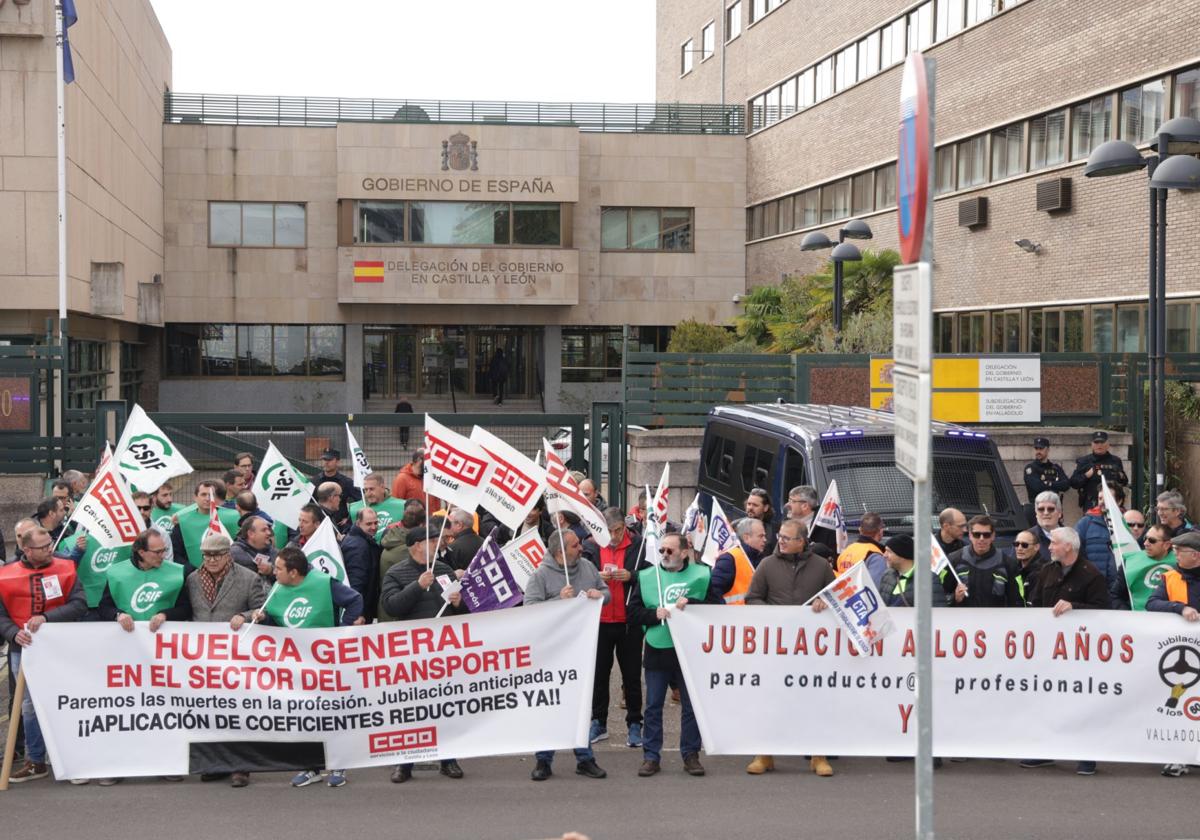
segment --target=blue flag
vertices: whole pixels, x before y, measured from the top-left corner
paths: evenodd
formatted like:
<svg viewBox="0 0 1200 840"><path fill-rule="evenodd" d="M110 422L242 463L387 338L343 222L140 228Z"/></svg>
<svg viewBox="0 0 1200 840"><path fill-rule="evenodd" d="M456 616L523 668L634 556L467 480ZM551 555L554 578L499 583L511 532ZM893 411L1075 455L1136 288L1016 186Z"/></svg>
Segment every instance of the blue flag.
<svg viewBox="0 0 1200 840"><path fill-rule="evenodd" d="M68 29L77 22L77 15L74 0L62 0L63 14L63 67L65 83L72 83L75 78L72 55L68 35Z"/></svg>

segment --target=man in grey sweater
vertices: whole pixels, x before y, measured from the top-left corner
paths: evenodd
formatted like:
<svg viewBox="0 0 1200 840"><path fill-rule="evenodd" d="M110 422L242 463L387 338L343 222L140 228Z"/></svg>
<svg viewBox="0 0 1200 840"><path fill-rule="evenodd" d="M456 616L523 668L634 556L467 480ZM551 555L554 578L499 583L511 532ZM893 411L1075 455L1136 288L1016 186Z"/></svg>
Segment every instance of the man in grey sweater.
<svg viewBox="0 0 1200 840"><path fill-rule="evenodd" d="M524 595L524 603L528 605L559 599L571 599L584 592L588 598L610 601L610 593L606 583L601 579L597 567L589 561L579 562L584 550L577 535L569 529L561 529L551 534L547 542L548 558L538 568L527 584ZM596 762L590 743L587 747L573 749L577 763L576 773L594 779L605 778L607 774ZM530 777L535 781L544 781L552 775L552 763L554 754L553 750L536 752L536 765Z"/></svg>

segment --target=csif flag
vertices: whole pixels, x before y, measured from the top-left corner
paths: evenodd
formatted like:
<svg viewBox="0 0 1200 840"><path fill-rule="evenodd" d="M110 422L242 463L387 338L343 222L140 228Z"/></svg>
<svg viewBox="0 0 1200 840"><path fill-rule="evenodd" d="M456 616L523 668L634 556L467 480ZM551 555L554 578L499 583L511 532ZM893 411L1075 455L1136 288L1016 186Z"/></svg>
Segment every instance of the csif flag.
<svg viewBox="0 0 1200 840"><path fill-rule="evenodd" d="M348 422L346 424L346 431L349 449L351 456L354 474L353 482L355 487L363 489L365 477L371 473L371 468L364 452L353 435Z"/></svg>
<svg viewBox="0 0 1200 840"><path fill-rule="evenodd" d="M546 478L545 470L501 439L479 426L475 426L469 439L484 449L494 465L494 471L484 488L481 504L509 529L515 531L521 526L544 490Z"/></svg>
<svg viewBox="0 0 1200 840"><path fill-rule="evenodd" d="M275 446L270 441L259 471L254 479L254 491L260 509L276 520L293 529L299 526L299 511L311 501L314 489L312 482L297 471Z"/></svg>
<svg viewBox="0 0 1200 840"><path fill-rule="evenodd" d="M426 413L425 418L425 465L423 483L424 491L472 513L482 502L484 491L494 473L494 465L486 450L477 443L441 424Z"/></svg>
<svg viewBox="0 0 1200 840"><path fill-rule="evenodd" d="M547 488L545 493L548 511L553 514L563 511L571 512L580 518L583 524L598 546L605 547L609 545L611 540L606 521L601 513L583 494L561 459L553 449L549 441L543 439L543 453L547 463L546 476Z"/></svg>
<svg viewBox="0 0 1200 840"><path fill-rule="evenodd" d="M336 580L344 583L347 577L344 562L331 518L326 516L311 536L304 544L302 548L312 567L330 576Z"/></svg>
<svg viewBox="0 0 1200 840"><path fill-rule="evenodd" d="M1139 545L1127 525L1103 474L1101 474L1101 490L1105 518L1110 537L1110 546L1115 561L1124 572L1132 610L1144 610L1146 602L1160 583L1163 572L1175 569L1175 564L1166 558L1161 561L1149 557Z"/></svg>
<svg viewBox="0 0 1200 840"><path fill-rule="evenodd" d="M836 480L831 480L824 498L810 526L810 535L816 527L828 528L836 533L836 546L838 554L844 551L849 542L844 515L837 488Z"/></svg>
<svg viewBox="0 0 1200 840"><path fill-rule="evenodd" d="M110 460L99 467L93 480L73 510L69 521L77 522L103 548L116 548L133 543L137 536L145 526L128 485L116 468L114 460Z"/></svg>
<svg viewBox="0 0 1200 840"><path fill-rule="evenodd" d="M493 528L467 568L462 580L461 596L463 603L471 613L508 608L520 604L523 599L523 589L519 587L502 550L495 541L497 529Z"/></svg>
<svg viewBox="0 0 1200 840"><path fill-rule="evenodd" d="M813 597L823 600L863 655L869 655L871 647L896 630L891 615L872 579L865 563L857 563Z"/></svg>
<svg viewBox="0 0 1200 840"><path fill-rule="evenodd" d="M153 422L139 405L134 405L113 454L117 467L126 480L140 490L152 494L167 480L193 472L193 468L157 425Z"/></svg>

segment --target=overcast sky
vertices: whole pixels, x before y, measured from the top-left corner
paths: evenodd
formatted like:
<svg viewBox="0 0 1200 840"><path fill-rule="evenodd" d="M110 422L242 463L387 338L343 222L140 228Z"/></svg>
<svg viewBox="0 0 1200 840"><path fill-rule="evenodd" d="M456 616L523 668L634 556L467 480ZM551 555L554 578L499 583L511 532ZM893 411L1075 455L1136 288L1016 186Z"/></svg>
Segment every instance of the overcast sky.
<svg viewBox="0 0 1200 840"><path fill-rule="evenodd" d="M655 0L291 0L285 3L264 0L151 0L173 50L173 89L180 92L439 99L653 102Z"/></svg>

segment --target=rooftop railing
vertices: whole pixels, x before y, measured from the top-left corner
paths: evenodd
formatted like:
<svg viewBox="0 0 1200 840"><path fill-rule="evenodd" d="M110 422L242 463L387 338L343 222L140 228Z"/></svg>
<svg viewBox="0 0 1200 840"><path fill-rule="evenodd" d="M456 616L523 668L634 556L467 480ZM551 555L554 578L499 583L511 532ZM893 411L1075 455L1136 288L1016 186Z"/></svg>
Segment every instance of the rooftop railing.
<svg viewBox="0 0 1200 840"><path fill-rule="evenodd" d="M742 105L667 103L635 104L611 103L569 103L387 99L360 99L325 97L280 97L195 94L168 91L164 95L164 122L170 124L211 124L281 126L332 126L342 122L401 123L449 123L554 126L572 126L584 132L741 135L745 133L745 114Z"/></svg>

